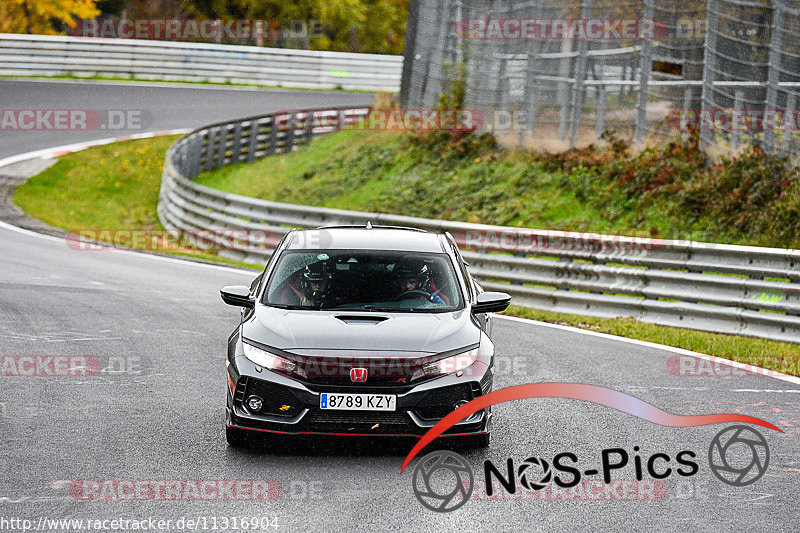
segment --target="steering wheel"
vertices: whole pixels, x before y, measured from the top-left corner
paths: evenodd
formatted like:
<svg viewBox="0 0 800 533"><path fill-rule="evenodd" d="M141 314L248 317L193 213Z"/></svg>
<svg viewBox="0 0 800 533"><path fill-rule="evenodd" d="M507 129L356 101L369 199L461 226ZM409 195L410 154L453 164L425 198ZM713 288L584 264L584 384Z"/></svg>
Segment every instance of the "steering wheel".
<svg viewBox="0 0 800 533"><path fill-rule="evenodd" d="M430 299L431 294L423 290L416 289L412 290L406 291L396 297L393 301L400 301L405 299L409 299L421 296L426 300Z"/></svg>

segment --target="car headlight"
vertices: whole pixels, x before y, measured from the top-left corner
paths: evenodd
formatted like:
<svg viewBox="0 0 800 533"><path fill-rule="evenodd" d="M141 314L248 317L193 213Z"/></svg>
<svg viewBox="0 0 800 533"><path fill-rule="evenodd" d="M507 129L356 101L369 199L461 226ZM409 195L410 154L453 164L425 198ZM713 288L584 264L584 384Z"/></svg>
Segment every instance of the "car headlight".
<svg viewBox="0 0 800 533"><path fill-rule="evenodd" d="M269 352L243 341L243 348L245 357L252 362L257 365L270 370L288 375L295 374L304 376L304 374L296 362Z"/></svg>
<svg viewBox="0 0 800 533"><path fill-rule="evenodd" d="M479 348L475 349L459 354L434 361L423 365L422 371L423 375L430 377L451 374L459 372L473 365L477 361Z"/></svg>

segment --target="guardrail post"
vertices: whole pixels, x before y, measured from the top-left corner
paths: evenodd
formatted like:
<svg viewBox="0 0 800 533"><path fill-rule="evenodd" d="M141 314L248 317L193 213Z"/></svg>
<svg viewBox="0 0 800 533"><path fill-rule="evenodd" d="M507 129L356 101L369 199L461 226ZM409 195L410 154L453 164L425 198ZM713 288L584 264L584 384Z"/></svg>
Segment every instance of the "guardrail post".
<svg viewBox="0 0 800 533"><path fill-rule="evenodd" d="M252 163L255 159L256 155L258 139L259 130L260 128L259 123L259 119L255 118L250 120L249 124L249 128L248 147L247 159L248 163Z"/></svg>
<svg viewBox="0 0 800 533"><path fill-rule="evenodd" d="M305 124L305 137L306 147L310 145L313 135L313 121L314 115L313 111L307 111L305 119L306 123Z"/></svg>
<svg viewBox="0 0 800 533"><path fill-rule="evenodd" d="M217 160L216 165L217 169L223 168L225 166L226 150L230 124L226 124L220 127L220 132L219 143L217 146Z"/></svg>
<svg viewBox="0 0 800 533"><path fill-rule="evenodd" d="M206 171L211 171L214 167L214 156L216 152L216 144L218 132L218 128L213 128L208 130L207 137L207 142L205 148L206 157L205 168Z"/></svg>
<svg viewBox="0 0 800 533"><path fill-rule="evenodd" d="M187 177L193 178L200 174L202 144L203 139L201 134L195 133L187 148L188 155L188 166L189 168Z"/></svg>
<svg viewBox="0 0 800 533"><path fill-rule="evenodd" d="M647 112L649 84L652 68L652 44L650 39L644 39L641 45L639 71L640 69L640 78L637 108L637 118L634 137L634 142L641 143L647 131ZM654 14L654 0L645 0L644 19L652 22Z"/></svg>
<svg viewBox="0 0 800 533"><path fill-rule="evenodd" d="M239 163L241 156L241 150L242 128L242 122L237 122L234 128L234 136L232 148L232 163Z"/></svg>
<svg viewBox="0 0 800 533"><path fill-rule="evenodd" d="M294 127L297 114L291 112L286 114L287 120L287 127L283 153L290 153L294 150L295 132Z"/></svg>
<svg viewBox="0 0 800 533"><path fill-rule="evenodd" d="M273 114L271 118L270 134L268 146L267 150L269 155L276 153L278 148L278 114Z"/></svg>

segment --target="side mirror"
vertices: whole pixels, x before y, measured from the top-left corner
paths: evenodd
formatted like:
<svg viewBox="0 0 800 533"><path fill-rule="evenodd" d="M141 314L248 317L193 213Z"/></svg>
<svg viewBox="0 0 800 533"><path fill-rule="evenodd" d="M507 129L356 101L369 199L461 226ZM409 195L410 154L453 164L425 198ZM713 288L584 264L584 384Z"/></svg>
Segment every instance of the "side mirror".
<svg viewBox="0 0 800 533"><path fill-rule="evenodd" d="M497 292L483 292L478 295L476 303L472 307L472 313L482 313L499 312L505 310L509 305L511 300L511 296L505 293Z"/></svg>
<svg viewBox="0 0 800 533"><path fill-rule="evenodd" d="M248 287L244 286L227 286L220 289L220 295L225 303L233 306L249 308L253 308L255 304L254 300L250 296L250 291Z"/></svg>

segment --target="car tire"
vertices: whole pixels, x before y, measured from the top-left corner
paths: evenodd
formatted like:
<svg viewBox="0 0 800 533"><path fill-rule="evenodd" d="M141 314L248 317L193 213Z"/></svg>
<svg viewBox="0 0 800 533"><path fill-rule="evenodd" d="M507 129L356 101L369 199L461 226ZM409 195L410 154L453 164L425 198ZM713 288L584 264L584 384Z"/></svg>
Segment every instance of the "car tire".
<svg viewBox="0 0 800 533"><path fill-rule="evenodd" d="M249 446L250 440L248 433L244 430L239 429L226 426L226 439L228 446L236 448Z"/></svg>

